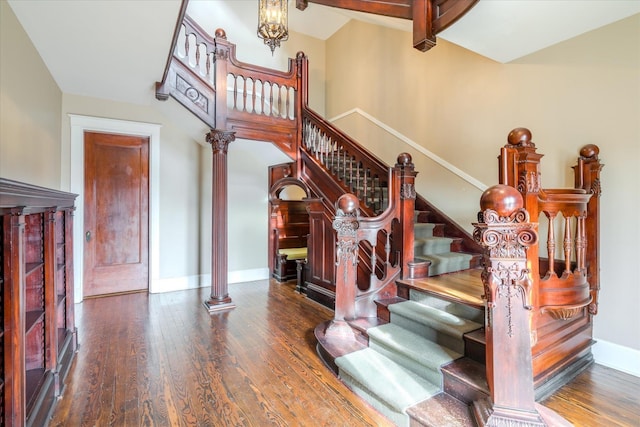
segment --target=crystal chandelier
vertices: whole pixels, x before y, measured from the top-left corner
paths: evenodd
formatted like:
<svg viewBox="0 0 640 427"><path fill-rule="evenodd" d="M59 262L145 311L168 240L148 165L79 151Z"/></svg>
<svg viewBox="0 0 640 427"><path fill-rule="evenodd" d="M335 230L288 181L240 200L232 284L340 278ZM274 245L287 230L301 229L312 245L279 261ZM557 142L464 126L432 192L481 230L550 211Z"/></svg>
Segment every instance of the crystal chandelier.
<svg viewBox="0 0 640 427"><path fill-rule="evenodd" d="M258 37L262 38L265 44L269 46L273 55L275 48L280 46L281 41L288 41L288 23L287 0L259 0L259 19L257 33Z"/></svg>

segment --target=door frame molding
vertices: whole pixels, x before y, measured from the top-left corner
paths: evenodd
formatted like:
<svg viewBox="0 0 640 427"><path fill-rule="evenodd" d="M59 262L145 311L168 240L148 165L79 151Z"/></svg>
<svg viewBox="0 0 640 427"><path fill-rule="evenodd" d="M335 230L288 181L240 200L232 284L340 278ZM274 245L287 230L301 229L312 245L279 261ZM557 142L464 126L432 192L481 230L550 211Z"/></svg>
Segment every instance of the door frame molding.
<svg viewBox="0 0 640 427"><path fill-rule="evenodd" d="M74 254L74 286L75 304L83 300L84 218L84 132L89 131L131 135L149 137L149 293L155 293L159 285L159 261L160 257L159 246L160 237L159 228L159 159L160 129L162 125L158 124L97 117L72 114L68 114L71 128L70 143L70 192L78 194L73 226Z"/></svg>

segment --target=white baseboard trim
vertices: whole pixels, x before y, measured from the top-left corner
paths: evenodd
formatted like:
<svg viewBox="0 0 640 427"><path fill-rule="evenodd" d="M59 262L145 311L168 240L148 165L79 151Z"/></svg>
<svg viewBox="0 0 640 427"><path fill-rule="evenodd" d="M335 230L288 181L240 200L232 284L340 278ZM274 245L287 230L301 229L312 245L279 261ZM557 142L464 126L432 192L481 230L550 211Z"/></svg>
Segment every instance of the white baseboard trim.
<svg viewBox="0 0 640 427"><path fill-rule="evenodd" d="M211 285L211 274L204 274L202 275L196 275L171 278L158 279L151 293L159 293L193 289L203 287L207 287ZM269 279L269 268L258 268L254 269L233 271L228 272L228 284L256 281Z"/></svg>
<svg viewBox="0 0 640 427"><path fill-rule="evenodd" d="M596 344L592 347L592 351L596 363L639 377L640 377L640 351L603 340L596 339Z"/></svg>
<svg viewBox="0 0 640 427"><path fill-rule="evenodd" d="M228 273L228 284L247 282L269 279L269 269L265 267L266 268L259 268L246 270L232 271Z"/></svg>
<svg viewBox="0 0 640 427"><path fill-rule="evenodd" d="M160 293L184 290L195 289L204 286L201 275L193 275L191 276L186 276L170 278L157 279L152 291L150 288L150 293ZM210 276L207 281L210 283Z"/></svg>

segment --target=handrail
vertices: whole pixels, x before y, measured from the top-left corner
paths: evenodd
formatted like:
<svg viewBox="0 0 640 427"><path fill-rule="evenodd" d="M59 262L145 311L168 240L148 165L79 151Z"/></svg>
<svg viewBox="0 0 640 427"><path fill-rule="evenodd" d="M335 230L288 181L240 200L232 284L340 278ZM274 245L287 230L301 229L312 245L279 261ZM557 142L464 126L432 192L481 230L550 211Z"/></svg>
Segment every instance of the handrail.
<svg viewBox="0 0 640 427"><path fill-rule="evenodd" d="M356 107L327 120L331 123L335 122L351 115L356 114L364 118L376 126L380 128L398 140L409 146L430 160L434 162L449 172L455 175L469 184L482 192L486 190L488 186L444 159L397 130L370 114L360 108Z"/></svg>
<svg viewBox="0 0 640 427"><path fill-rule="evenodd" d="M182 0L181 5L176 22L174 28L174 32L171 44L166 63L161 80L158 82L156 82L156 97L161 96L157 99L162 99L162 95L159 95L163 92L159 89L164 86L168 78L172 60L178 39L178 38L186 12L189 0Z"/></svg>

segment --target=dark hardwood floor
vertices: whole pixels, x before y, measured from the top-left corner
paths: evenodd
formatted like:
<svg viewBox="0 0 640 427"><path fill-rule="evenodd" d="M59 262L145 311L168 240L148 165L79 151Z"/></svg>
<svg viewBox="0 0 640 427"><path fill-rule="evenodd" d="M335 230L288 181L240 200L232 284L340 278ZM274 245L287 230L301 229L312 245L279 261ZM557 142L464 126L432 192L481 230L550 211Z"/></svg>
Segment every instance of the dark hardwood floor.
<svg viewBox="0 0 640 427"><path fill-rule="evenodd" d="M139 293L87 300L76 306L80 347L67 381L63 398L57 403L50 426L334 426L387 426L391 424L363 401L348 390L322 363L315 353L314 326L332 317L331 311L295 293L293 284L263 281L231 285L229 291L238 308L228 312L210 315L201 303L209 296L209 288L160 294ZM640 426L640 379L595 364L544 403L578 426Z"/></svg>

